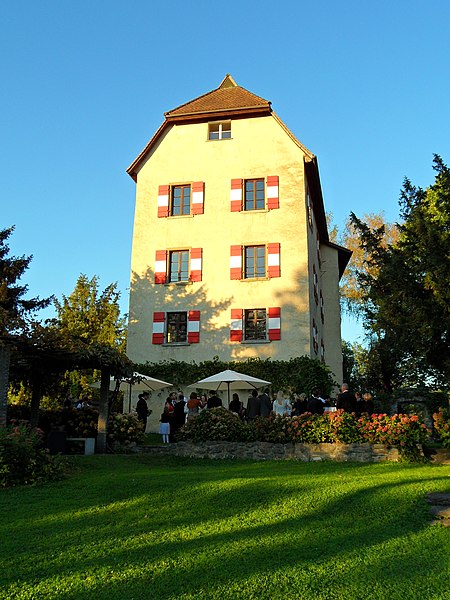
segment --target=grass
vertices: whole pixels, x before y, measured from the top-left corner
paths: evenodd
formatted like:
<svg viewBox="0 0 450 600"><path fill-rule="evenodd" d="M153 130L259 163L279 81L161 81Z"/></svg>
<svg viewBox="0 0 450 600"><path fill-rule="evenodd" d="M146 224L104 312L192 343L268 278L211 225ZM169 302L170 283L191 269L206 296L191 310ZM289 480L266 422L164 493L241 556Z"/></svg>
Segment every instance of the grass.
<svg viewBox="0 0 450 600"><path fill-rule="evenodd" d="M450 466L393 464L357 464L186 460L173 457L113 456L74 457L77 470L64 481L33 488L24 487L0 491L0 506L3 516L0 532L0 598L41 599L168 599L239 599L278 600L449 599L450 529L431 524L425 493L449 491Z"/></svg>

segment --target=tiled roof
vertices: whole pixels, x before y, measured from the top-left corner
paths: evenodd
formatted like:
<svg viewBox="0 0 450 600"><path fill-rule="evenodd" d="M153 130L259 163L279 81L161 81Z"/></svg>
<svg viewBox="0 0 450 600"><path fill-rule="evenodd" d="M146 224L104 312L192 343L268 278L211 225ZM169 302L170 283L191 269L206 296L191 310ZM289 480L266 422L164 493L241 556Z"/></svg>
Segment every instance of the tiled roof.
<svg viewBox="0 0 450 600"><path fill-rule="evenodd" d="M228 111L236 111L250 109L265 109L270 111L270 102L260 97L237 85L228 74L218 88L201 96L174 109L165 113L166 118L187 116L188 115L199 115L217 112Z"/></svg>

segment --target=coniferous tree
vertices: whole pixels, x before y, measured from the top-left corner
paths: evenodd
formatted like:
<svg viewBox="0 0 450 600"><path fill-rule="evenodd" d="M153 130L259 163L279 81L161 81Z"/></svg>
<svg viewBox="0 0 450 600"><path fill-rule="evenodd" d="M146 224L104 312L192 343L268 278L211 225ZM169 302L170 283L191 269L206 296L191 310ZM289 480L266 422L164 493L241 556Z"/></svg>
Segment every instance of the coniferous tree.
<svg viewBox="0 0 450 600"><path fill-rule="evenodd" d="M25 299L28 290L28 286L19 284L19 281L29 266L33 256L24 256L20 257L10 256L10 249L7 242L15 227L0 230L0 426L6 424L7 394L9 375L10 355L11 345L16 337L24 333L29 326L34 313L38 310L47 307L52 298L41 300L39 298Z"/></svg>

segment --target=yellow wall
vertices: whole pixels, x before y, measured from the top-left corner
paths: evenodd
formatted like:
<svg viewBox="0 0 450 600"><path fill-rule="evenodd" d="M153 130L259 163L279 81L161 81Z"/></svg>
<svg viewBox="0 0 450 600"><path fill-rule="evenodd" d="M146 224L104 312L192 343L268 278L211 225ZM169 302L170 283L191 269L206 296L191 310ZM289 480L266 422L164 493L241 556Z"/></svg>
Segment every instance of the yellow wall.
<svg viewBox="0 0 450 600"><path fill-rule="evenodd" d="M272 116L232 121L232 140L207 141L208 123L177 125L171 127L153 149L138 174L132 257L128 354L134 362L157 361L165 359L202 361L217 355L224 360L245 358L250 356L271 357L282 360L305 354L314 356L311 350L309 306L311 302L308 267L311 241L307 222L305 202L304 154ZM230 281L230 245L276 243L281 242L281 277L262 281ZM243 344L229 341L230 315L231 308L266 308L281 306L281 341L258 344ZM203 282L188 284L153 285L155 250L203 247ZM151 343L153 311L188 310L201 310L200 343L187 346L162 347ZM268 211L230 212L230 181L235 178L265 177L278 174L280 208ZM182 217L157 218L158 185L205 181L204 214ZM329 283L336 287L338 281Z"/></svg>

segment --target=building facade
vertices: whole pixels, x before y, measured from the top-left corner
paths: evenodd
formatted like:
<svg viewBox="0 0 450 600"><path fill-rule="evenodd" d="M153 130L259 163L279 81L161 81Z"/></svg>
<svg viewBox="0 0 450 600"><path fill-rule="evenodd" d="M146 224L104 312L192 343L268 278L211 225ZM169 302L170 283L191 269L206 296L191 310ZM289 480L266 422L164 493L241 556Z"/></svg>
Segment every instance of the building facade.
<svg viewBox="0 0 450 600"><path fill-rule="evenodd" d="M271 103L237 85L228 74L218 88L166 113L164 122L127 171L136 183L136 202L132 254L127 354L136 363L174 360L199 362L216 356L225 361L257 357L284 360L304 354L325 361L340 382L342 376L342 364L338 283L350 256L349 251L329 241L316 157L301 144L272 110Z"/></svg>

